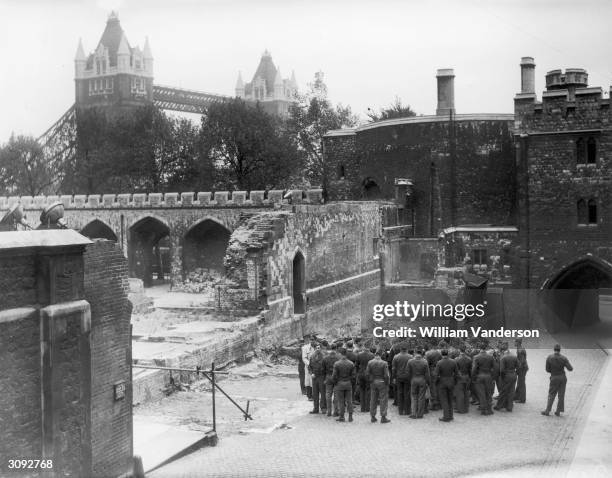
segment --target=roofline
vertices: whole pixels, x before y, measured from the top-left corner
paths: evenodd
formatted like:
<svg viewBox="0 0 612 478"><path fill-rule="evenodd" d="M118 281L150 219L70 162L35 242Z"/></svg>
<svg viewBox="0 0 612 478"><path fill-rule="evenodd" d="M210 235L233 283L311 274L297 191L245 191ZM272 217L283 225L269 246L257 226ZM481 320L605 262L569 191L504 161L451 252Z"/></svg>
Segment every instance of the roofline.
<svg viewBox="0 0 612 478"><path fill-rule="evenodd" d="M518 232L518 228L515 226L452 226L454 227L445 228L443 231L444 234L448 234L456 232Z"/></svg>
<svg viewBox="0 0 612 478"><path fill-rule="evenodd" d="M353 128L349 128L337 130L330 130L324 136L341 136L353 134L364 131L381 127L409 124L434 123L438 122L442 123L450 121L449 115L428 115L426 116L418 116L399 118L369 123ZM514 114L500 114L478 113L476 114L461 114L452 116L455 122L466 121L503 121L514 122Z"/></svg>

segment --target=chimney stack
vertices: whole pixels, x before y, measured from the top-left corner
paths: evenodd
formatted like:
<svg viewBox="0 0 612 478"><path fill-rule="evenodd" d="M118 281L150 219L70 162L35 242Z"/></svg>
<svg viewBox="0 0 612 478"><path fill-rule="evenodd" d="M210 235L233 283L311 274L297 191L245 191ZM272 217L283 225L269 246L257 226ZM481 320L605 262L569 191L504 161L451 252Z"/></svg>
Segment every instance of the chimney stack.
<svg viewBox="0 0 612 478"><path fill-rule="evenodd" d="M535 63L533 57L522 57L520 65L521 69L521 94L535 94Z"/></svg>
<svg viewBox="0 0 612 478"><path fill-rule="evenodd" d="M454 69L437 69L437 82L438 102L436 111L436 115L447 115L455 113L454 98Z"/></svg>

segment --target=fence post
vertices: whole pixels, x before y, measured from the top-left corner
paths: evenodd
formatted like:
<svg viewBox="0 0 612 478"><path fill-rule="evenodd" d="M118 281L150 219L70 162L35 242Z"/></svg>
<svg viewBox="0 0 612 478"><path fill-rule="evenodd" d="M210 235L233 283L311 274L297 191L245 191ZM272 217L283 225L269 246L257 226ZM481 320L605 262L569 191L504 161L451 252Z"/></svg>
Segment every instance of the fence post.
<svg viewBox="0 0 612 478"><path fill-rule="evenodd" d="M213 424L213 430L216 434L216 413L215 392L215 387L216 389L215 380L216 382L215 375L215 365L213 361L212 363L211 369L212 383L212 402Z"/></svg>

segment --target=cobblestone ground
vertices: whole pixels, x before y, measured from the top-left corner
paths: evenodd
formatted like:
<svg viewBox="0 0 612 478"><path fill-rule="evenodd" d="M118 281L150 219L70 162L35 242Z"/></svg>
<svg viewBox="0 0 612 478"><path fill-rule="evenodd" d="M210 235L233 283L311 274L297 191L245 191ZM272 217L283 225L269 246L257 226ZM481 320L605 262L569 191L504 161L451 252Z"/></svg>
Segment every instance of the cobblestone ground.
<svg viewBox="0 0 612 478"><path fill-rule="evenodd" d="M356 412L354 423L340 423L321 415L308 415L311 404L299 395L294 402L295 380L281 377L251 378L249 387L255 397L285 400L285 406L261 414L266 426L284 416L286 425L265 433L231 434L231 426L225 435L222 426L219 430L220 437L217 447L205 448L161 468L148 475L152 477L336 477L391 476L395 477L446 476L492 476L502 472L504 476L563 476L571 459L589 408L589 399L605 357L601 350L564 350L576 370L569 375L566 397L566 414L560 418L539 415L546 402L548 376L543 369L548 350L528 350L530 370L527 376L527 404L516 404L513 413L497 412L491 417L481 416L473 406L468 415L457 415L452 423L438 422L441 412L431 412L422 420L413 420L397 414L397 407L390 407L390 424L370 423L368 414ZM244 402L244 381L228 381L224 385L230 393L238 392ZM253 428L260 419L255 405ZM256 400L261 411L267 408Z"/></svg>

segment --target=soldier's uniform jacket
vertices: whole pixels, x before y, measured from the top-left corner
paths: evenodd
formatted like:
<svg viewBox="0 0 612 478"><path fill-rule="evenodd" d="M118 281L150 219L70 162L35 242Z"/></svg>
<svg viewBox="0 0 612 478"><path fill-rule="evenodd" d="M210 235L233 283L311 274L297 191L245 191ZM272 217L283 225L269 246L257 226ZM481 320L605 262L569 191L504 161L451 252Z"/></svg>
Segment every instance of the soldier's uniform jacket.
<svg viewBox="0 0 612 478"><path fill-rule="evenodd" d="M437 381L445 379L451 379L456 380L458 373L458 368L456 362L452 359L447 357L443 357L440 361L437 362L434 372L434 380Z"/></svg>
<svg viewBox="0 0 612 478"><path fill-rule="evenodd" d="M411 380L422 377L425 379L428 384L430 383L430 373L429 366L426 360L420 355L416 355L413 359L408 362L408 366L409 374Z"/></svg>
<svg viewBox="0 0 612 478"><path fill-rule="evenodd" d="M519 370L523 370L527 371L528 370L527 355L526 351L524 348L520 347L521 348L517 348L517 358L519 362Z"/></svg>
<svg viewBox="0 0 612 478"><path fill-rule="evenodd" d="M560 354L555 353L548 356L546 362L546 372L550 373L552 376L565 375L565 368L572 372L573 368L568 359L564 356Z"/></svg>
<svg viewBox="0 0 612 478"><path fill-rule="evenodd" d="M473 360L472 377L475 378L480 374L487 374L492 375L494 372L496 366L494 358L490 355L485 352L481 352L481 353L475 356Z"/></svg>
<svg viewBox="0 0 612 478"><path fill-rule="evenodd" d="M401 352L394 356L392 363L392 376L394 379L407 380L409 379L409 373L407 367L408 362L414 357L406 352Z"/></svg>
<svg viewBox="0 0 612 478"><path fill-rule="evenodd" d="M330 380L333 374L334 365L340 358L336 351L332 350L323 360L323 368L322 372L325 377Z"/></svg>
<svg viewBox="0 0 612 478"><path fill-rule="evenodd" d="M376 356L368 350L363 350L358 354L357 359L357 375L365 375L367 366L369 362Z"/></svg>
<svg viewBox="0 0 612 478"><path fill-rule="evenodd" d="M325 356L319 349L310 357L309 371L313 374L318 377L324 377L325 375L323 367L324 367L324 362Z"/></svg>
<svg viewBox="0 0 612 478"><path fill-rule="evenodd" d="M332 382L335 384L345 381L351 381L355 376L355 365L349 360L345 357L341 356L340 360L339 360L333 365Z"/></svg>
<svg viewBox="0 0 612 478"><path fill-rule="evenodd" d="M383 380L388 385L390 376L389 375L388 364L380 358L375 357L368 364L366 368L366 375L370 383L376 380Z"/></svg>
<svg viewBox="0 0 612 478"><path fill-rule="evenodd" d="M454 359L457 364L459 374L462 376L470 376L472 367L472 359L464 353L461 353L458 357Z"/></svg>
<svg viewBox="0 0 612 478"><path fill-rule="evenodd" d="M425 358L431 371L433 371L438 361L442 359L442 355L440 351L437 349L430 349L432 350L428 350L425 354Z"/></svg>
<svg viewBox="0 0 612 478"><path fill-rule="evenodd" d="M501 358L500 363L500 374L502 378L507 374L518 374L519 363L518 359L513 353L508 353Z"/></svg>
<svg viewBox="0 0 612 478"><path fill-rule="evenodd" d="M348 359L355 364L356 364L357 360L357 354L351 350L347 350L346 355L347 359Z"/></svg>

